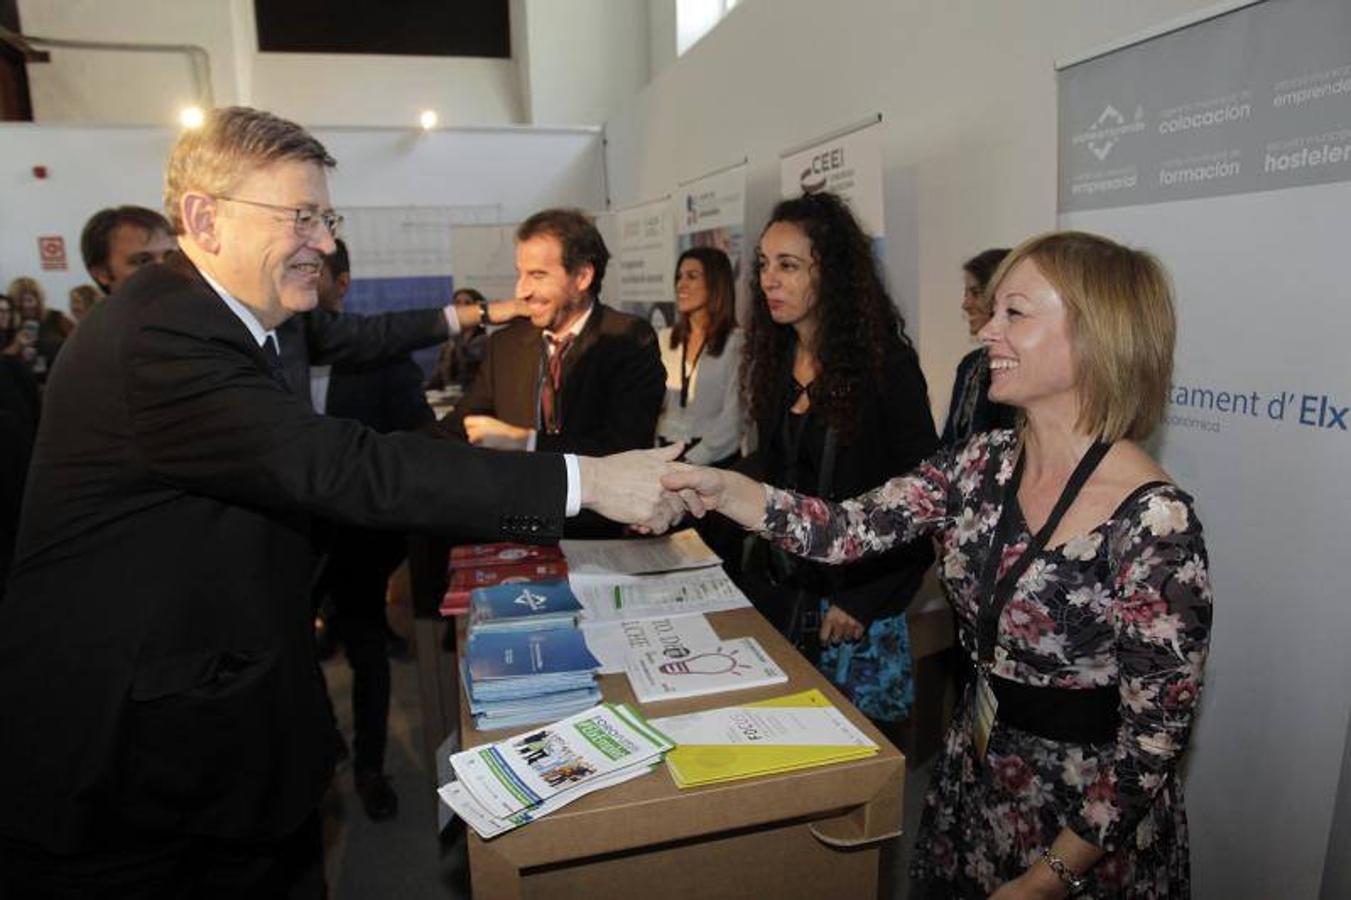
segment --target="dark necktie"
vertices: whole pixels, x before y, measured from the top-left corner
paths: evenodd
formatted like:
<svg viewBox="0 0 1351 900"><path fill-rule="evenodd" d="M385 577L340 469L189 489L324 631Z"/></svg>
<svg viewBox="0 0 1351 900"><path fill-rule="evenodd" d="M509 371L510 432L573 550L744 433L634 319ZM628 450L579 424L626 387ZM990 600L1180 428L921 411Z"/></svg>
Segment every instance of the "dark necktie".
<svg viewBox="0 0 1351 900"><path fill-rule="evenodd" d="M541 414L544 430L550 434L557 434L561 427L561 412L559 405L563 359L574 338L573 333L558 337L545 334L547 360L546 373L541 390ZM549 353L548 347L553 347Z"/></svg>
<svg viewBox="0 0 1351 900"><path fill-rule="evenodd" d="M286 377L278 349L276 335L269 334L261 347L269 366L271 377L280 385L289 392L291 389Z"/></svg>

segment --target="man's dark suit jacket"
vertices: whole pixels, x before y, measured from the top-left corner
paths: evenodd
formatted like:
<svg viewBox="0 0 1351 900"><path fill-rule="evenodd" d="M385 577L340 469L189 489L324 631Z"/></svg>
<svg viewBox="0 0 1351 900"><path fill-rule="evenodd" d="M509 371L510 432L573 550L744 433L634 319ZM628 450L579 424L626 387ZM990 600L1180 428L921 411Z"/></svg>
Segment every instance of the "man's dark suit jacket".
<svg viewBox="0 0 1351 900"><path fill-rule="evenodd" d="M656 426L665 392L665 373L654 331L646 320L597 304L563 360L559 409L562 424L557 434L537 433L536 450L599 455L654 447ZM544 355L544 332L523 319L490 336L480 370L462 400L433 430L441 436L465 440L464 419L467 415L491 415L517 427L535 428ZM620 527L586 511L566 524L565 535L575 538L613 538L622 535ZM420 577L415 590L423 594L427 590ZM432 553L440 554L440 547L433 545ZM431 593L439 591L433 582Z"/></svg>
<svg viewBox="0 0 1351 900"><path fill-rule="evenodd" d="M561 398L561 426L558 434L537 433L536 450L600 455L654 446L656 424L665 390L665 376L654 331L647 321L597 303L584 327L563 359ZM491 336L477 376L456 408L436 428L443 436L465 438L463 419L468 415L491 415L517 427L535 428L544 345L542 330L522 319Z"/></svg>
<svg viewBox="0 0 1351 900"><path fill-rule="evenodd" d="M424 373L417 363L406 356L384 365L362 366L335 365L331 373L325 407L325 415L356 420L382 434L400 431L414 431L434 422L434 414L426 401L422 386Z"/></svg>
<svg viewBox="0 0 1351 900"><path fill-rule="evenodd" d="M381 436L352 421L320 416L273 380L255 339L184 258L144 269L93 311L64 348L49 384L31 469L10 591L0 609L0 835L60 852L77 851L112 829L264 840L292 833L312 813L331 775L332 723L313 649L309 581L314 565L309 534L311 514L362 525L476 533L484 539L531 540L560 534L566 490L565 465L557 455L489 453L416 435Z"/></svg>

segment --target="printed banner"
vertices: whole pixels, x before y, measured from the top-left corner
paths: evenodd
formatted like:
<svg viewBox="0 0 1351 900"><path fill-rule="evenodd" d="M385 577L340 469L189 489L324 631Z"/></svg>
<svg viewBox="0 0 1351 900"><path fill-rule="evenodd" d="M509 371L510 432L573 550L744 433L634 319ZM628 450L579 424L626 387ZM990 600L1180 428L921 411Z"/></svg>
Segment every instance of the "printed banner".
<svg viewBox="0 0 1351 900"><path fill-rule="evenodd" d="M455 284L452 235L457 223L478 221L496 214L496 205L429 207L346 207L340 210L345 218L341 235L349 251L352 281L343 306L347 312L366 315L389 311L441 306L450 302ZM439 346L416 351L413 357L428 374L433 369L440 350Z"/></svg>
<svg viewBox="0 0 1351 900"><path fill-rule="evenodd" d="M875 249L879 249L885 233L880 120L855 130L818 142L804 149L794 151L781 158L781 196L786 198L824 190L841 195L848 203L865 231L874 241Z"/></svg>
<svg viewBox="0 0 1351 900"><path fill-rule="evenodd" d="M685 183L675 195L675 211L677 226L677 251L682 252L692 247L713 247L726 253L731 261L735 284L740 285L742 280L745 232L745 201L746 167L744 163Z"/></svg>
<svg viewBox="0 0 1351 900"><path fill-rule="evenodd" d="M1351 215L1351 5L1340 0L1292 0L1249 6L1066 69L1059 76L1059 202L1061 226L1102 233L1155 253L1169 269L1176 288L1179 335L1167 422L1152 443L1163 466L1197 501L1211 557L1216 619L1202 705L1186 770L1195 896L1250 899L1319 897L1351 705L1351 656L1344 651L1351 624L1344 567L1351 484L1344 474L1351 447L1351 374L1344 337L1351 325L1344 260Z"/></svg>
<svg viewBox="0 0 1351 900"><path fill-rule="evenodd" d="M672 277L675 259L675 246L670 197L615 212L616 246L611 248L615 258L607 275L603 293L616 308L650 319L654 328L662 328L672 323L673 297Z"/></svg>

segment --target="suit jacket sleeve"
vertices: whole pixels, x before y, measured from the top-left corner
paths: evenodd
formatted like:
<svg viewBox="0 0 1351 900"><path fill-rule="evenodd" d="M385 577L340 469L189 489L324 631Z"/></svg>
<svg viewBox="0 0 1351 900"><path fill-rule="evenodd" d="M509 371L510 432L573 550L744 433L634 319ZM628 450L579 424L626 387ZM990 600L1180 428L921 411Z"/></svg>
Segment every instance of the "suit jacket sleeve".
<svg viewBox="0 0 1351 900"><path fill-rule="evenodd" d="M413 351L446 341L449 333L444 311L439 308L385 313L368 316L332 313L321 310L314 310L305 315L305 333L310 363L318 365L344 365L363 366L391 362Z"/></svg>
<svg viewBox="0 0 1351 900"><path fill-rule="evenodd" d="M126 400L137 437L136 452L148 471L181 490L282 512L307 512L349 524L460 533L491 539L536 540L555 538L562 532L567 472L561 457L519 453L495 453L413 434L380 435L354 421L318 415L266 375L260 355L230 340L204 340L186 326L146 326L134 333Z"/></svg>
<svg viewBox="0 0 1351 900"><path fill-rule="evenodd" d="M421 368L411 359L406 359L382 369L384 383L381 398L386 406L387 420L392 431L415 431L434 422L435 416L427 402L422 386L423 376Z"/></svg>
<svg viewBox="0 0 1351 900"><path fill-rule="evenodd" d="M645 320L635 320L623 335L608 338L615 360L606 378L604 427L593 433L578 435L538 433L536 447L538 451L567 452L598 456L629 450L651 448L655 442L656 425L665 391L665 371L662 365L655 332Z"/></svg>

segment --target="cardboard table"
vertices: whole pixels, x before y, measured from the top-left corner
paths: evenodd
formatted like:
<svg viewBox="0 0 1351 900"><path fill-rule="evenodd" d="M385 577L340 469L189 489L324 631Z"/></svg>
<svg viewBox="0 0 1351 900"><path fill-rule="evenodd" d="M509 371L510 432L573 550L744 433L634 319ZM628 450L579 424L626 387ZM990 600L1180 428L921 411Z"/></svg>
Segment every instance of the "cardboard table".
<svg viewBox="0 0 1351 900"><path fill-rule="evenodd" d="M900 833L905 758L754 610L743 609L709 615L714 630L723 638L754 636L790 677L787 684L638 706L623 674L600 677L606 700L631 704L649 719L750 702L813 688L819 689L882 749L875 756L855 761L686 790L677 789L664 765L649 775L589 795L551 815L486 842L469 833L469 854L474 900L657 898L876 898L881 844ZM507 737L517 730L476 732L465 701L459 707L464 748Z"/></svg>

